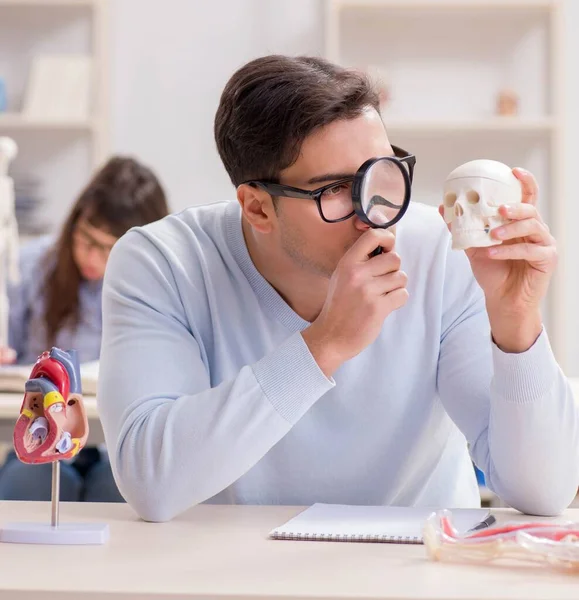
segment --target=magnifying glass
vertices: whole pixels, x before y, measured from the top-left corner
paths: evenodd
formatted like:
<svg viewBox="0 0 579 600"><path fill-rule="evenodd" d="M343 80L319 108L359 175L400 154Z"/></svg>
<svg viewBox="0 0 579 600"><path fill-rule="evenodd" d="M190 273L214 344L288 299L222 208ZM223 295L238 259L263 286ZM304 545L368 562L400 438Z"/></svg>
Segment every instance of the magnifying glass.
<svg viewBox="0 0 579 600"><path fill-rule="evenodd" d="M408 208L411 194L411 181L407 166L393 157L380 157L367 160L360 168L356 174L352 186L352 199L355 212L359 219L371 227L386 229L392 226L400 220ZM382 247L377 247L370 256L376 256L382 252Z"/></svg>

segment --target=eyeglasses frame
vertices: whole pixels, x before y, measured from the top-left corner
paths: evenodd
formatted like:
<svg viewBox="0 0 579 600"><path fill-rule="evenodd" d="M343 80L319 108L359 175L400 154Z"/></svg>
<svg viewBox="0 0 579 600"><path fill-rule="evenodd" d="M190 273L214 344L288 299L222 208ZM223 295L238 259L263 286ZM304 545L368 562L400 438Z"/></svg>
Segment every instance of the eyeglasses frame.
<svg viewBox="0 0 579 600"><path fill-rule="evenodd" d="M356 214L365 223L373 227L382 228L387 228L393 225L401 219L408 208L411 195L411 189L416 161L416 156L401 148L393 145L394 156L387 156L371 158L364 162L355 175L335 181L313 190L308 190L264 180L249 180L242 183L262 189L272 196L278 196L302 199L315 200L318 212L322 220L327 223L337 223L349 219ZM405 183L405 196L402 208L395 218L383 225L377 225L369 221L362 208L360 198L360 193L365 174L372 165L382 160L388 160L394 163L401 170ZM343 183L352 183L352 198L354 209L351 213L338 219L328 219L324 216L321 204L321 197L325 191ZM403 166L406 162L408 169Z"/></svg>

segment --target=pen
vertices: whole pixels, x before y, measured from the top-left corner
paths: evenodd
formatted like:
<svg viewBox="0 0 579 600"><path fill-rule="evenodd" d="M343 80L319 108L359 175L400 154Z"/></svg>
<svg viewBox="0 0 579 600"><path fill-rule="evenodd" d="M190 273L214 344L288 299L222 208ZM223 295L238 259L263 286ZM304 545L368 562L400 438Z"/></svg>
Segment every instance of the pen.
<svg viewBox="0 0 579 600"><path fill-rule="evenodd" d="M496 523L496 519L494 515L489 515L487 518L482 521L476 526L470 530L472 532L484 529Z"/></svg>

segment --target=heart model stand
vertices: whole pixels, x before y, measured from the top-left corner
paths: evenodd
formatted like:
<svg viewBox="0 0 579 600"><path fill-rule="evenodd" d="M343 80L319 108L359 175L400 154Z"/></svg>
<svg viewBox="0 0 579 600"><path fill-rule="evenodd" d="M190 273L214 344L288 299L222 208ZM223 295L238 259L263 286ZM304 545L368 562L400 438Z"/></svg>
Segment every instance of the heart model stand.
<svg viewBox="0 0 579 600"><path fill-rule="evenodd" d="M88 437L88 423L81 391L80 367L74 350L64 351L53 347L50 352L45 352L39 357L25 386L25 395L20 414L14 430L14 448L19 459L26 464L39 464L52 462L51 523L23 522L5 524L0 529L0 542L36 544L73 545L105 544L109 537L109 524L95 523L59 523L60 461L72 458L83 448Z"/></svg>

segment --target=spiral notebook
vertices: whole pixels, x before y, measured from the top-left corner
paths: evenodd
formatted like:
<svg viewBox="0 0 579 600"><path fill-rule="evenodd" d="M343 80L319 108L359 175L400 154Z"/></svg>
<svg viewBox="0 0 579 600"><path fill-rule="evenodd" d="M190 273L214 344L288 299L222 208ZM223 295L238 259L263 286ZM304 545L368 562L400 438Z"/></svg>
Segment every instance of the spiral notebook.
<svg viewBox="0 0 579 600"><path fill-rule="evenodd" d="M308 508L281 526L271 531L269 535L272 539L293 540L370 542L384 542L408 544L423 544L422 531L427 518L437 509L393 506L366 506L329 504L317 503ZM461 533L486 527L495 522L489 510L481 508L451 510L453 524Z"/></svg>

